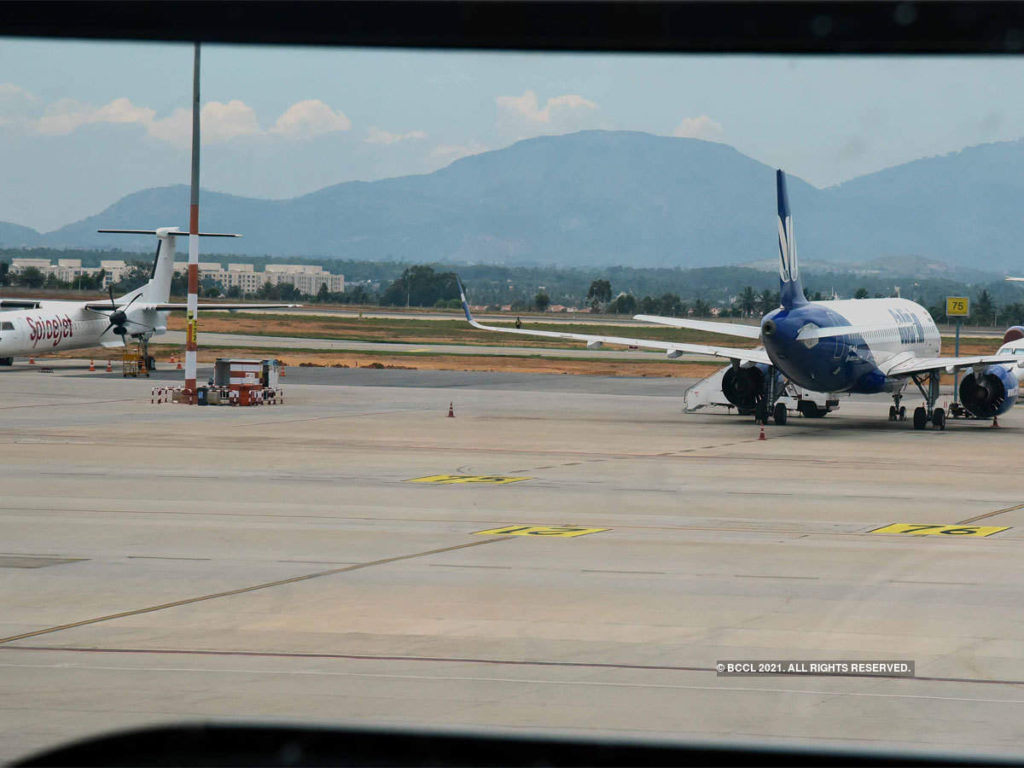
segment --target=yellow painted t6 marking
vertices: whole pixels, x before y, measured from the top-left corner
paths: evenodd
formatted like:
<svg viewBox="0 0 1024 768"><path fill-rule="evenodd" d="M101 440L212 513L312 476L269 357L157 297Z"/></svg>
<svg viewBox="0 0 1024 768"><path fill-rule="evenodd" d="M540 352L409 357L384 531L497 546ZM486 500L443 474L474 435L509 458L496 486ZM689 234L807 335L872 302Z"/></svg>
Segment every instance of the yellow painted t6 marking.
<svg viewBox="0 0 1024 768"><path fill-rule="evenodd" d="M590 528L570 526L513 525L476 532L476 535L514 535L560 537L575 537L610 530L605 528Z"/></svg>
<svg viewBox="0 0 1024 768"><path fill-rule="evenodd" d="M531 479L530 477L520 476L482 476L460 475L436 475L412 479L408 482L430 483L437 484L469 484L473 483L482 484L506 484Z"/></svg>
<svg viewBox="0 0 1024 768"><path fill-rule="evenodd" d="M1008 529L1008 527L984 526L942 525L907 524L891 524L880 528L872 530L871 533L917 535L929 535L936 534L950 536L969 536L982 537L991 535Z"/></svg>

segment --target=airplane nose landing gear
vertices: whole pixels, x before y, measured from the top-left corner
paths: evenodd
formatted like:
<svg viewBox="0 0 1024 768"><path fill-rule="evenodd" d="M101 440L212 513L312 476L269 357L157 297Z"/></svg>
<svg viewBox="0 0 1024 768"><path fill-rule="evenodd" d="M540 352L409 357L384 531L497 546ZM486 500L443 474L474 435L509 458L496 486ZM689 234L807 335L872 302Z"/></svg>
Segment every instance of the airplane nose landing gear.
<svg viewBox="0 0 1024 768"><path fill-rule="evenodd" d="M889 409L889 421L906 421L906 407L901 405L902 391L893 393L894 404Z"/></svg>

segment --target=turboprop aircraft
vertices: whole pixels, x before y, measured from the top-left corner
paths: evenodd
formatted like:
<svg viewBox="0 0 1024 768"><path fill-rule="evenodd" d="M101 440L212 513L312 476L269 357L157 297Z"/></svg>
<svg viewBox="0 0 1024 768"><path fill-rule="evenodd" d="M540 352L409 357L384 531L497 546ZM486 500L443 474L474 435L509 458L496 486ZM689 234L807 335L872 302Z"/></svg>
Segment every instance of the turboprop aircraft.
<svg viewBox="0 0 1024 768"><path fill-rule="evenodd" d="M152 230L98 230L106 233L149 234L157 236L158 246L150 280L141 287L115 298L111 289L109 300L83 301L44 300L0 297L0 341L0 365L12 365L14 356L37 355L79 348L124 346L126 336L140 341L145 345L151 337L167 332L167 312L187 310L185 303L168 303L174 263L175 237L188 235L175 227ZM207 303L198 305L201 310L256 310L299 306L294 304L226 304ZM238 237L234 234L198 233L207 237Z"/></svg>
<svg viewBox="0 0 1024 768"><path fill-rule="evenodd" d="M770 415L778 425L787 422L787 409L779 401L787 380L807 390L824 393L892 394L889 421L904 420L907 409L900 404L905 389L913 381L924 401L913 413L914 429L923 429L929 424L944 430L947 416L938 403L940 375L971 367L960 386L961 400L966 409L979 418L993 418L1011 409L1018 395L1018 379L1006 364L1024 364L1024 359L1008 354L940 358L940 333L926 308L902 298L808 301L802 287L784 172L776 173L781 306L762 317L759 327L680 318L637 315L634 319L676 327L694 329L760 341L762 346L752 349L480 325L473 318L460 280L459 287L467 322L481 330L580 341L595 349L606 343L662 350L672 359L688 353L730 360L731 367L721 379L724 396L742 412L752 413L763 424Z"/></svg>

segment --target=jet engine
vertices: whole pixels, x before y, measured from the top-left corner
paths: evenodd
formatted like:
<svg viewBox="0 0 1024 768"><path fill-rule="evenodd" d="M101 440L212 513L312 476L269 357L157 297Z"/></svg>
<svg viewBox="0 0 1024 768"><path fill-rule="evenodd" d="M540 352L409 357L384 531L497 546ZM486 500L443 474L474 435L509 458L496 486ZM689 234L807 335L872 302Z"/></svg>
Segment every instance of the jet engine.
<svg viewBox="0 0 1024 768"><path fill-rule="evenodd" d="M749 367L729 367L722 380L722 391L728 401L736 407L740 413L745 414L753 413L757 400L764 391L767 378L771 367L764 364L757 364ZM784 384L781 374L777 374L775 386L780 392Z"/></svg>
<svg viewBox="0 0 1024 768"><path fill-rule="evenodd" d="M959 393L962 404L974 416L980 418L991 418L1006 412L1014 405L1018 395L1018 382L1013 372L1000 365L988 366L981 374L975 371L966 375L960 383Z"/></svg>

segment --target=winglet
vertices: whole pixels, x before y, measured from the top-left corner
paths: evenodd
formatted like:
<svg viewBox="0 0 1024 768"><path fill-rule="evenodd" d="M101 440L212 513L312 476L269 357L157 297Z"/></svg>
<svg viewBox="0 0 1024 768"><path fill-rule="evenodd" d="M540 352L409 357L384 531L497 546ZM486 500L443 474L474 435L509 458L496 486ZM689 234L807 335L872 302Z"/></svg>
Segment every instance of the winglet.
<svg viewBox="0 0 1024 768"><path fill-rule="evenodd" d="M469 323L473 324L474 320L470 311L464 288L457 274L455 278L459 289L461 302L466 318Z"/></svg>

